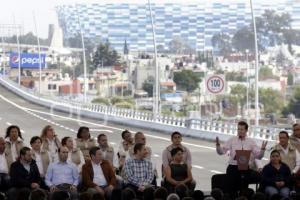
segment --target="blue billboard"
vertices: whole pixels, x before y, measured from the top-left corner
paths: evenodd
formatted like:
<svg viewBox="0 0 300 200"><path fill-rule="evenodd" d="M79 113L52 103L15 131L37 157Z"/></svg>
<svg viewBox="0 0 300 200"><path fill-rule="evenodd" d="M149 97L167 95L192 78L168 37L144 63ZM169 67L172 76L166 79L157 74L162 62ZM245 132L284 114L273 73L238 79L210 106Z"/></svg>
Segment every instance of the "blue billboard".
<svg viewBox="0 0 300 200"><path fill-rule="evenodd" d="M45 60L46 54L40 54L40 56L39 58L39 54L33 53L21 53L20 55L21 59L19 58L19 54L15 52L11 52L10 55L10 61L9 63L11 68L18 68L19 66L19 59L21 68L39 68L40 64L40 59L41 57L41 67L44 68L45 66Z"/></svg>

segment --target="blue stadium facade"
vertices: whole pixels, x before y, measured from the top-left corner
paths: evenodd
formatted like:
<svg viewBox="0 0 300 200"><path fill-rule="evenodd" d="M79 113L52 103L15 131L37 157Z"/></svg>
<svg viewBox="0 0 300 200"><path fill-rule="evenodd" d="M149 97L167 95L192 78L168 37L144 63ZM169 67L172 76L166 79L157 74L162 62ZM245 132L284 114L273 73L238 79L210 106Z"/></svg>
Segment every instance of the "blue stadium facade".
<svg viewBox="0 0 300 200"><path fill-rule="evenodd" d="M193 48L197 50L210 49L212 36L221 31L231 34L240 28L250 23L251 19L250 7L248 1L244 0L228 1L213 0L209 1L205 0L200 0L188 3L158 3L153 3L153 7L154 19L156 27L157 45L161 45L167 47L169 42L174 38L179 37L183 39ZM71 37L80 32L79 25L79 19L83 29L85 37L95 38L103 40L109 39L111 43L117 50L122 51L125 39L127 41L131 51L153 51L152 33L151 24L147 1L144 4L140 3L100 3L59 5L56 9L60 25L66 38ZM289 12L293 20L293 28L300 29L300 1L296 0L289 0L285 1L275 0L271 2L267 0L255 1L255 15L258 16L263 13L265 9L273 9L279 12Z"/></svg>

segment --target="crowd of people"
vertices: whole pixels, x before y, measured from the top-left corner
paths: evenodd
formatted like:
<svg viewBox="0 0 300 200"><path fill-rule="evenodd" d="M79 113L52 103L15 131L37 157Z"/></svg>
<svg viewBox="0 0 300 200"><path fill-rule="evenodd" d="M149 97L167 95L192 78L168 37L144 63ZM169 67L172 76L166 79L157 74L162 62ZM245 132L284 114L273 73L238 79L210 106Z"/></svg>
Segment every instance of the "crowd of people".
<svg viewBox="0 0 300 200"><path fill-rule="evenodd" d="M238 133L223 144L216 137L216 152L221 155L225 154L229 156L229 164L226 171L226 187L213 189L206 198L201 190L195 190L196 184L192 174L192 156L190 150L182 144L182 134L178 132L172 132L170 145L165 148L162 153L162 165L160 170L153 162L151 148L146 142L146 137L141 131L132 135L131 131L125 130L121 133L121 140L118 149L114 149L108 141L107 135L102 133L95 138L91 137L89 127L79 127L76 138L68 137L58 138L53 127L49 126L44 127L39 136L35 136L30 139L30 147L25 146L23 137L19 127L14 125L8 127L4 138L0 136L0 199L17 200L33 200L48 199L52 200L81 199L85 200L100 199L113 200L142 199L147 200L153 199L160 200L192 199L196 200L211 199L220 200L267 199L296 198L300 199L297 195L300 191L300 124L294 124L292 137L285 131L279 132L279 143L273 147L270 156L270 162L263 167L259 159L263 158L267 144L264 140L260 148L253 139L247 137L248 124L242 121L237 124ZM247 165L247 169L240 169L237 153L240 149L251 153ZM261 183L257 193L247 187L252 181ZM158 170L162 171L162 179L161 184L157 184Z"/></svg>

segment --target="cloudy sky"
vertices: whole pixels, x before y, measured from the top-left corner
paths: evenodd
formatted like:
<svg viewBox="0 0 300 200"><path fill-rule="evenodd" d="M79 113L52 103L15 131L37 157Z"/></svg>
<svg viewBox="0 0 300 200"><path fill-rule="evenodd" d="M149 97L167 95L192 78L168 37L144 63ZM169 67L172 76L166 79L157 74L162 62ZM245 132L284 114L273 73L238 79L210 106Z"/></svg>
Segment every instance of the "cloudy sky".
<svg viewBox="0 0 300 200"><path fill-rule="evenodd" d="M38 32L41 37L47 37L48 29L48 23L57 24L57 17L55 11L55 6L63 4L78 3L83 3L81 2L90 3L113 3L120 2L141 3L145 3L148 1L146 0L87 0L0 0L1 4L0 9L0 24L14 24L14 23L23 25L24 29L24 33L31 31L35 32L33 14L34 13L36 20L37 28ZM215 2L216 1L246 1L244 0L150 0L153 2L165 3L166 2L179 3L186 2L194 2L201 3L211 1ZM0 34L3 34L3 26L0 25ZM264 0L265 2L268 1L272 2L277 1L284 1L282 0ZM260 0L254 0L255 2Z"/></svg>

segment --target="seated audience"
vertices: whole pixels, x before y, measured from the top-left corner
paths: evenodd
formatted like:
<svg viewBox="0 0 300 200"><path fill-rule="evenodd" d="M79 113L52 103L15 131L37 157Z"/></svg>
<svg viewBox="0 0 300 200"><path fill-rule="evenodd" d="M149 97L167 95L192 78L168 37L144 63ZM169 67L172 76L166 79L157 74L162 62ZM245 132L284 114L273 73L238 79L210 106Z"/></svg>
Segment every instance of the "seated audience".
<svg viewBox="0 0 300 200"><path fill-rule="evenodd" d="M263 190L269 197L273 196L275 194L279 194L286 199L289 195L290 191L290 186L291 172L289 168L285 163L281 162L281 157L279 151L275 150L273 150L270 155L270 163L265 166L262 171L262 181L261 185Z"/></svg>
<svg viewBox="0 0 300 200"><path fill-rule="evenodd" d="M50 191L53 195L54 192L59 190L68 192L72 195L72 199L77 199L77 187L79 183L79 175L77 167L72 163L71 162L67 162L68 156L68 148L64 146L63 146L58 149L59 161L54 162L49 165L46 176L45 181L47 185L50 189Z"/></svg>
<svg viewBox="0 0 300 200"><path fill-rule="evenodd" d="M134 158L129 158L129 159L125 161L124 171L125 177L126 182L127 180L127 186L131 188L135 191L142 192L144 191L146 187L152 186L151 184L153 180L154 175L153 172L152 164L150 161L146 160L145 159L147 155L147 152L144 144L139 143L134 145Z"/></svg>
<svg viewBox="0 0 300 200"><path fill-rule="evenodd" d="M168 194L168 192L166 188L162 187L158 187L154 192L154 199L163 199L165 200L167 198Z"/></svg>
<svg viewBox="0 0 300 200"><path fill-rule="evenodd" d="M79 148L74 148L73 139L70 137L64 137L61 142L62 146L64 146L68 148L68 156L67 161L70 162L74 163L77 167L79 173L81 173L82 167L85 162L85 160L83 154Z"/></svg>
<svg viewBox="0 0 300 200"><path fill-rule="evenodd" d="M90 159L89 154L89 149L96 146L96 140L92 138L91 137L90 132L88 127L83 126L78 129L76 141L76 147L80 149L83 155L85 160L89 160Z"/></svg>
<svg viewBox="0 0 300 200"><path fill-rule="evenodd" d="M181 144L182 140L182 136L181 133L177 132L173 132L171 136L171 138L172 144L170 145L163 151L162 156L163 167L168 167L170 163L173 160L171 154L171 150L175 148L180 147L183 151L183 162L189 166L191 166L191 154L189 149Z"/></svg>
<svg viewBox="0 0 300 200"><path fill-rule="evenodd" d="M9 192L9 199L14 199L16 193L18 193L21 189L30 191L31 189L35 189L39 188L41 183L41 179L37 164L36 163L32 158L32 154L30 148L26 147L23 147L20 151L20 159L11 164L10 171L11 183L12 187Z"/></svg>
<svg viewBox="0 0 300 200"><path fill-rule="evenodd" d="M18 126L12 125L7 128L5 137L6 141L6 145L5 143L6 149L5 147L5 152L11 161L11 162L15 162L18 158L20 155L20 151L23 146L23 139L20 128Z"/></svg>
<svg viewBox="0 0 300 200"><path fill-rule="evenodd" d="M108 144L108 140L106 135L104 134L100 134L98 135L98 139L97 141L100 149L102 153L103 159L109 161L112 166L117 167L116 159L114 153L114 148Z"/></svg>
<svg viewBox="0 0 300 200"><path fill-rule="evenodd" d="M279 151L279 152L281 156L281 161L288 165L292 173L296 173L298 170L300 166L300 157L299 153L296 148L289 143L289 136L287 132L285 131L280 131L279 136L279 144L275 145L273 149Z"/></svg>
<svg viewBox="0 0 300 200"><path fill-rule="evenodd" d="M42 140L40 137L36 136L35 136L31 138L30 143L30 144L32 148L32 156L34 160L35 160L39 170L39 172L42 178L44 178L47 171L47 169L51 161L51 156L49 152L41 149L42 144Z"/></svg>
<svg viewBox="0 0 300 200"><path fill-rule="evenodd" d="M191 192L194 190L195 185L191 183L193 179L191 171L191 167L187 165L187 164L183 162L183 150L179 147L172 149L171 152L172 160L169 165L164 168L165 179L166 179L165 183L167 188L170 193L173 192L176 186L183 184L187 186Z"/></svg>
<svg viewBox="0 0 300 200"><path fill-rule="evenodd" d="M130 154L129 152L130 148L134 145L133 142L134 142L131 134L128 130L126 130L122 132L122 137L123 141L121 141L121 142L118 149L118 154L121 156L119 157L124 156L125 156L126 159L130 158Z"/></svg>
<svg viewBox="0 0 300 200"><path fill-rule="evenodd" d="M83 165L82 170L83 187L90 193L101 193L102 195L106 195L108 199L110 198L112 190L113 190L115 185L116 185L116 179L113 168L109 161L105 160L102 160L102 153L99 147L92 147L89 152L91 160L92 161L88 161Z"/></svg>
<svg viewBox="0 0 300 200"><path fill-rule="evenodd" d="M5 142L4 138L0 137L0 190L1 192L5 192L9 189L10 183L9 170L10 164L11 166L12 161L9 156L5 153Z"/></svg>
<svg viewBox="0 0 300 200"><path fill-rule="evenodd" d="M31 191L29 198L29 200L46 200L48 199L47 196L46 192L44 190L38 189L34 189L36 190Z"/></svg>
<svg viewBox="0 0 300 200"><path fill-rule="evenodd" d="M40 138L42 139L42 150L47 151L50 153L52 161L53 162L58 160L58 149L61 145L61 144L57 136L56 134L55 136L55 132L53 127L49 125L48 125L43 128Z"/></svg>

